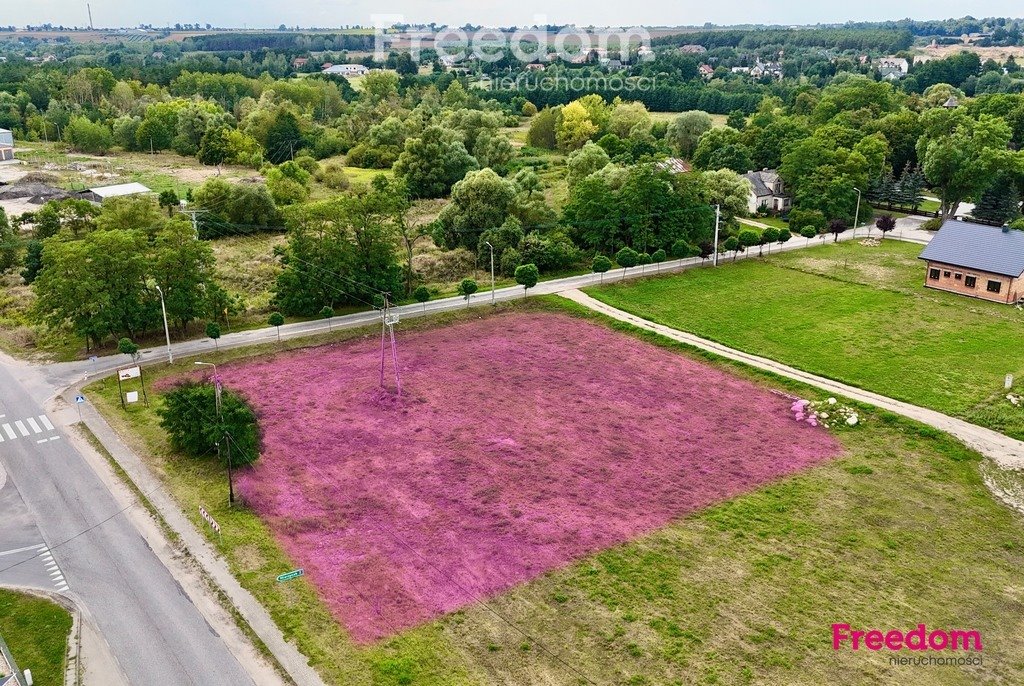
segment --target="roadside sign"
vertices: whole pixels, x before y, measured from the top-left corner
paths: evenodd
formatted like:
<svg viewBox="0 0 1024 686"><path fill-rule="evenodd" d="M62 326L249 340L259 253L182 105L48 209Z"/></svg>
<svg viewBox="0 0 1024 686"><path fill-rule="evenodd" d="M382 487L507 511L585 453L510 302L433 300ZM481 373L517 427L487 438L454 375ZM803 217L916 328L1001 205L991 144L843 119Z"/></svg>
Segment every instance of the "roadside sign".
<svg viewBox="0 0 1024 686"><path fill-rule="evenodd" d="M118 370L119 380L123 381L128 380L133 378L137 378L141 376L141 368L137 365L135 366Z"/></svg>
<svg viewBox="0 0 1024 686"><path fill-rule="evenodd" d="M136 403L139 399L139 395L138 391L130 391L126 393L126 401L129 403Z"/></svg>
<svg viewBox="0 0 1024 686"><path fill-rule="evenodd" d="M304 575L304 569L301 568L282 574L277 577L277 582L286 582L302 576Z"/></svg>
<svg viewBox="0 0 1024 686"><path fill-rule="evenodd" d="M212 529L220 535L221 531L221 527L211 515L206 511L204 507L200 506L199 511L203 519L209 524Z"/></svg>
<svg viewBox="0 0 1024 686"><path fill-rule="evenodd" d="M75 403L78 404L83 404L85 401L85 396L80 394L75 396Z"/></svg>

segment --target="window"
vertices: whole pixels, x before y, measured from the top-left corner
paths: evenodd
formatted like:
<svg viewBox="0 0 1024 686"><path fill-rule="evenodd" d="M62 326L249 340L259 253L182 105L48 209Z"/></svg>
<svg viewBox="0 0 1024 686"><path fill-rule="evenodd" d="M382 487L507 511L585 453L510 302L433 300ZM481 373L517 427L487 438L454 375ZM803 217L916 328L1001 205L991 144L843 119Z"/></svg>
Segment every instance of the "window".
<svg viewBox="0 0 1024 686"><path fill-rule="evenodd" d="M955 280L962 280L962 273L956 272L954 275Z"/></svg>
<svg viewBox="0 0 1024 686"><path fill-rule="evenodd" d="M943 276L944 278L948 278L951 276L951 272L947 270L948 271L943 271Z"/></svg>
<svg viewBox="0 0 1024 686"><path fill-rule="evenodd" d="M935 280L939 279L940 271L941 270L935 269L934 268L929 270L929 278L933 280Z"/></svg>
<svg viewBox="0 0 1024 686"><path fill-rule="evenodd" d="M1001 289L1001 281L989 280L987 283L987 291L993 293L999 293Z"/></svg>
<svg viewBox="0 0 1024 686"><path fill-rule="evenodd" d="M972 276L968 275L964 280L965 287L970 288L976 288L976 276Z"/></svg>

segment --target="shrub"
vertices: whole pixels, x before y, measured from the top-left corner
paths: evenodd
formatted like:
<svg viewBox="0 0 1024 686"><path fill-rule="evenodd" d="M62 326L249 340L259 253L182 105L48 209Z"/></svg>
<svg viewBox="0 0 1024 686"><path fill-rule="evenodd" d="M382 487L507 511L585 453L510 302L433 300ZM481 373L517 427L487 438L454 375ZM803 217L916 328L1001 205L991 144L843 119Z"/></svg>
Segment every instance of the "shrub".
<svg viewBox="0 0 1024 686"><path fill-rule="evenodd" d="M416 301L424 305L424 311L425 309L425 304L430 300L431 296L430 290L425 285L420 285L413 291L412 295Z"/></svg>
<svg viewBox="0 0 1024 686"><path fill-rule="evenodd" d="M478 291L478 285L475 280L467 278L461 281L458 286L457 291L466 301L468 306L471 296Z"/></svg>
<svg viewBox="0 0 1024 686"><path fill-rule="evenodd" d="M226 434L230 437L231 465L243 465L253 463L259 457L260 443L259 430L255 413L239 395L227 389L222 389L221 400L221 417L218 421L214 385L207 383L187 382L178 386L163 396L163 406L157 410L161 425L167 433L171 445L174 449L192 457L205 458L216 454L218 444ZM222 458L228 453L224 450Z"/></svg>
<svg viewBox="0 0 1024 686"><path fill-rule="evenodd" d="M813 238L818 235L818 231L816 227L808 225L803 227L800 231L800 235L808 239Z"/></svg>
<svg viewBox="0 0 1024 686"><path fill-rule="evenodd" d="M113 146L113 137L111 131L104 125L95 123L84 117L76 117L67 124L64 131L64 139L75 151L91 154L104 154Z"/></svg>
<svg viewBox="0 0 1024 686"><path fill-rule="evenodd" d="M514 276L515 271L522 263L522 256L518 249L514 248L507 248L502 254L500 262L500 267L502 274L509 276Z"/></svg>
<svg viewBox="0 0 1024 686"><path fill-rule="evenodd" d="M792 235L789 229L779 229L777 237L777 243L783 244L787 242L791 239Z"/></svg>
<svg viewBox="0 0 1024 686"><path fill-rule="evenodd" d="M516 268L515 273L515 278L516 282L524 287L524 296L527 290L536 285L539 279L539 272L536 265L532 264L523 264Z"/></svg>
<svg viewBox="0 0 1024 686"><path fill-rule="evenodd" d="M942 217L937 217L928 220L923 223L920 228L927 231L936 231L940 229L943 223Z"/></svg>
<svg viewBox="0 0 1024 686"><path fill-rule="evenodd" d="M802 227L811 226L815 228L816 233L822 231L826 226L826 219L823 213L818 210L803 210L795 207L789 214L789 225Z"/></svg>

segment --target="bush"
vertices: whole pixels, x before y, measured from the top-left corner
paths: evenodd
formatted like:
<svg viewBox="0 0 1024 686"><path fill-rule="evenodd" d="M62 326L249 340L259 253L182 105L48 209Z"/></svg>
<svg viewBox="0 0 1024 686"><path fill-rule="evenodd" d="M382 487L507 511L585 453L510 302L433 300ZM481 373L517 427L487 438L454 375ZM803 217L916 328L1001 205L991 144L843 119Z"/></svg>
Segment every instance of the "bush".
<svg viewBox="0 0 1024 686"><path fill-rule="evenodd" d="M515 278L516 282L524 287L524 293L536 285L539 279L539 272L536 265L527 263L519 266L515 271Z"/></svg>
<svg viewBox="0 0 1024 686"><path fill-rule="evenodd" d="M817 232L821 232L826 226L826 219L823 213L817 210L803 210L796 208L789 213L789 225L801 227L811 226L815 228Z"/></svg>
<svg viewBox="0 0 1024 686"><path fill-rule="evenodd" d="M475 254L464 248L458 248L454 250L416 255L413 259L413 269L422 279L428 282L451 282L458 279L475 268L476 263Z"/></svg>
<svg viewBox="0 0 1024 686"><path fill-rule="evenodd" d="M349 178L341 165L334 163L330 163L325 165L320 165L314 173L314 178L320 183L334 190L344 190L348 188L350 184Z"/></svg>
<svg viewBox="0 0 1024 686"><path fill-rule="evenodd" d="M522 262L535 264L540 271L545 272L558 271L569 267L578 261L579 257L578 250L569 237L559 233L544 235L536 232L532 232L523 238L518 248Z"/></svg>
<svg viewBox="0 0 1024 686"><path fill-rule="evenodd" d="M521 111L522 116L531 117L538 113L537 107L531 101L527 101L523 103Z"/></svg>
<svg viewBox="0 0 1024 686"><path fill-rule="evenodd" d="M928 220L923 223L920 228L927 231L936 231L940 229L943 223L942 217L937 217Z"/></svg>
<svg viewBox="0 0 1024 686"><path fill-rule="evenodd" d="M509 276L514 276L515 271L522 263L522 256L518 249L514 248L510 248L503 251L500 263L500 269L502 274Z"/></svg>
<svg viewBox="0 0 1024 686"><path fill-rule="evenodd" d="M232 465L243 465L252 463L258 458L260 449L259 429L255 413L239 395L227 389L221 391L221 421L218 420L214 385L207 383L187 382L178 386L163 396L163 406L157 410L161 425L167 433L171 445L174 449L192 457L206 458L217 454L217 443L227 434L229 438ZM226 456L226 448L221 457Z"/></svg>
<svg viewBox="0 0 1024 686"><path fill-rule="evenodd" d="M111 131L104 125L92 122L84 117L76 117L69 122L64 131L64 139L75 151L91 154L105 154L113 146L113 137Z"/></svg>

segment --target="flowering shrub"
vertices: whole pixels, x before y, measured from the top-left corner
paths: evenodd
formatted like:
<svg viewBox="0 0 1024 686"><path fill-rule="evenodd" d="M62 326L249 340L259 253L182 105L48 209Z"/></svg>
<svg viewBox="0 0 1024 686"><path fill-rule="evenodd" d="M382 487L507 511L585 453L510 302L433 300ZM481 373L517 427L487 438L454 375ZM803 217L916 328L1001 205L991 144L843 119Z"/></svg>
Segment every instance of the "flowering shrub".
<svg viewBox="0 0 1024 686"><path fill-rule="evenodd" d="M813 426L821 425L827 428L835 428L844 424L851 427L859 424L860 418L855 409L847 405L840 404L833 396L824 401L811 401L804 399L795 400L791 406L791 410L794 415L794 419L799 422L805 422Z"/></svg>

